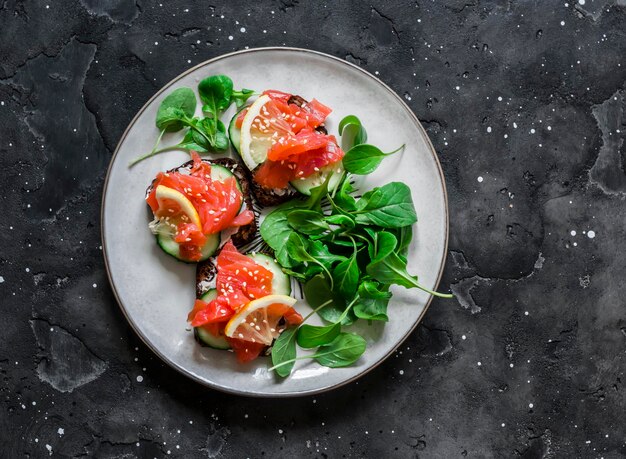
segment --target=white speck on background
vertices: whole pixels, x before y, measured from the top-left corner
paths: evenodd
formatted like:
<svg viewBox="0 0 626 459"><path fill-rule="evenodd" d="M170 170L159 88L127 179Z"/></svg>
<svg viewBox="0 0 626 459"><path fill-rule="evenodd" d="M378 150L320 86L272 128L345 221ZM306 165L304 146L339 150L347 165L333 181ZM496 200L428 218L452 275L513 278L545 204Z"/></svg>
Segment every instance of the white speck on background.
<svg viewBox="0 0 626 459"><path fill-rule="evenodd" d="M517 128L518 127L516 123L514 121L513 126L516 130Z"/></svg>
<svg viewBox="0 0 626 459"><path fill-rule="evenodd" d="M535 134L536 131L533 127L530 131L531 134Z"/></svg>
<svg viewBox="0 0 626 459"><path fill-rule="evenodd" d="M478 363L477 361L477 365L480 366L483 364L479 361Z"/></svg>
<svg viewBox="0 0 626 459"><path fill-rule="evenodd" d="M561 26L565 26L565 21L561 21L560 24Z"/></svg>
<svg viewBox="0 0 626 459"><path fill-rule="evenodd" d="M0 277L0 283L3 283L5 281L3 277L1 275Z"/></svg>
<svg viewBox="0 0 626 459"><path fill-rule="evenodd" d="M595 238L596 234L595 235L595 231L591 230L587 232L587 237L591 239ZM1 280L1 276L0 278Z"/></svg>
<svg viewBox="0 0 626 459"><path fill-rule="evenodd" d="M576 236L576 232L575 230L571 230L570 232L571 236Z"/></svg>
<svg viewBox="0 0 626 459"><path fill-rule="evenodd" d="M477 180L479 183L483 182L483 177L481 176L480 175L477 179Z"/></svg>
<svg viewBox="0 0 626 459"><path fill-rule="evenodd" d="M57 433L62 436L63 434L64 436L64 429L60 427L59 429L58 427Z"/></svg>
<svg viewBox="0 0 626 459"><path fill-rule="evenodd" d="M140 382L140 384L143 380L143 376L140 375L136 377L137 382Z"/></svg>
<svg viewBox="0 0 626 459"><path fill-rule="evenodd" d="M231 35L230 35L227 37L229 38L227 39L232 41L234 37Z"/></svg>
<svg viewBox="0 0 626 459"><path fill-rule="evenodd" d="M487 127L487 132L490 133L492 132L492 128L490 127L491 126Z"/></svg>
<svg viewBox="0 0 626 459"><path fill-rule="evenodd" d="M281 434L283 434L283 430L282 429L278 429L278 433Z"/></svg>
<svg viewBox="0 0 626 459"><path fill-rule="evenodd" d="M404 370L399 370L399 374L402 375L404 374Z"/></svg>
<svg viewBox="0 0 626 459"><path fill-rule="evenodd" d="M48 451L50 456L52 455L52 446L48 444L46 444L45 447Z"/></svg>
<svg viewBox="0 0 626 459"><path fill-rule="evenodd" d="M462 340L466 340L466 335L462 335L461 339L462 337Z"/></svg>
<svg viewBox="0 0 626 459"><path fill-rule="evenodd" d="M241 33L245 33L246 32L246 28L245 27L241 27L240 30Z"/></svg>
<svg viewBox="0 0 626 459"><path fill-rule="evenodd" d="M534 406L533 403L529 403L529 405L528 405L531 410Z"/></svg>
<svg viewBox="0 0 626 459"><path fill-rule="evenodd" d="M529 315L529 312L527 311L526 310L524 314L527 316Z"/></svg>
<svg viewBox="0 0 626 459"><path fill-rule="evenodd" d="M93 288L97 288L97 284L95 282L93 285Z"/></svg>
<svg viewBox="0 0 626 459"><path fill-rule="evenodd" d="M498 99L498 101L502 101L503 100L501 96L499 96Z"/></svg>

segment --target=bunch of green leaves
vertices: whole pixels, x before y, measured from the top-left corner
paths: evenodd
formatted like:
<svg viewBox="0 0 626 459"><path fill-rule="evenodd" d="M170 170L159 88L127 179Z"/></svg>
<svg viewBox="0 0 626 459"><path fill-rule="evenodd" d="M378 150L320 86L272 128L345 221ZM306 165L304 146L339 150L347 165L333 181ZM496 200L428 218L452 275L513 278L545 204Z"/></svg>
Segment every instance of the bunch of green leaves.
<svg viewBox="0 0 626 459"><path fill-rule="evenodd" d="M202 80L198 85L198 92L202 105L203 116L195 116L197 101L195 93L189 87L182 87L173 91L164 98L157 111L155 123L160 132L152 151L132 161L131 166L149 157L162 152L172 150L192 150L202 153L227 150L229 142L226 127L219 117L234 103L240 108L254 92L248 89L234 90L232 80L226 75L213 75ZM177 144L169 147L158 149L162 136L167 132L176 132L185 130L183 139Z"/></svg>
<svg viewBox="0 0 626 459"><path fill-rule="evenodd" d="M327 325L319 326L304 324L281 334L272 351L273 369L281 376L287 376L298 358L313 358L323 365L338 366L356 361L365 349L365 341L356 334L342 332L342 327L350 325L360 318L370 321L388 321L387 308L391 296L390 287L395 284L408 288L417 288L439 297L449 298L453 295L435 292L421 285L416 277L407 271L407 253L412 237L412 227L417 218L409 187L402 182L392 182L366 192L359 198L355 196L348 173L344 173L337 187L329 191L330 176L321 186L314 189L307 200L286 203L278 207L265 218L260 229L262 237L275 252L276 258L286 272L300 281L307 301ZM372 173L386 155L375 147L363 143L368 137L357 117L345 117L340 126L343 147L348 149L344 161L344 168L355 173ZM313 355L296 357L296 344L305 349L318 348ZM327 355L335 355L336 360L328 361Z"/></svg>

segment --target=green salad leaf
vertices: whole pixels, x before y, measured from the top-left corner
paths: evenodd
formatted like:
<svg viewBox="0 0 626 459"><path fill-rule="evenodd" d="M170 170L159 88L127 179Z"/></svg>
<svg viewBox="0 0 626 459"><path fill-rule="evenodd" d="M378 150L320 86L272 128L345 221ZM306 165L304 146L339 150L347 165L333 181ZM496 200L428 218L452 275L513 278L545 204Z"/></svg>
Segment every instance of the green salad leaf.
<svg viewBox="0 0 626 459"><path fill-rule="evenodd" d="M341 323L337 322L326 326L316 326L305 324L300 326L297 335L297 344L301 347L307 349L324 345L333 341L341 332Z"/></svg>
<svg viewBox="0 0 626 459"><path fill-rule="evenodd" d="M388 153L385 153L377 147L367 144L358 144L348 150L343 159L343 165L346 171L359 175L366 175L370 174L376 170L384 158L391 155L404 148L404 144L398 149Z"/></svg>
<svg viewBox="0 0 626 459"><path fill-rule="evenodd" d="M309 357L315 358L321 365L334 368L349 366L358 360L364 352L366 348L366 342L364 338L355 333L346 333L342 333L330 343L320 347L316 353Z"/></svg>
<svg viewBox="0 0 626 459"><path fill-rule="evenodd" d="M193 90L187 87L182 87L173 91L164 98L158 108L155 122L158 129L168 132L173 132L181 130L185 127L184 119L193 117L195 112L197 101Z"/></svg>
<svg viewBox="0 0 626 459"><path fill-rule="evenodd" d="M363 127L359 118L353 115L348 115L341 120L338 127L339 134L341 137L341 146L344 151L348 151L355 146L367 142L367 134L365 128Z"/></svg>
<svg viewBox="0 0 626 459"><path fill-rule="evenodd" d="M412 200L410 188L406 184L399 182L391 182L383 186L375 188L365 193L356 203L357 208L355 213L357 223L365 225L375 225L385 228L396 228L414 224L417 220L417 218Z"/></svg>
<svg viewBox="0 0 626 459"><path fill-rule="evenodd" d="M276 373L282 377L287 377L292 371L297 353L296 346L296 335L299 328L293 327L284 330L277 338L272 347L271 353L272 365L277 366ZM286 362L291 362L281 366L278 366Z"/></svg>
<svg viewBox="0 0 626 459"><path fill-rule="evenodd" d="M201 117L194 117L197 103L196 97L192 89L185 87L177 88L165 97L158 108L155 123L160 132L157 140L152 150L131 162L130 166L156 154L173 150L195 151L199 153L205 153L228 150L229 141L226 127L219 117L234 103L239 107L253 94L253 90L245 89L236 92L233 88L233 81L226 75L213 75L202 80L198 86L198 93L203 104L202 111L205 116ZM187 128L183 140L177 144L159 149L158 146L164 133L180 131Z"/></svg>

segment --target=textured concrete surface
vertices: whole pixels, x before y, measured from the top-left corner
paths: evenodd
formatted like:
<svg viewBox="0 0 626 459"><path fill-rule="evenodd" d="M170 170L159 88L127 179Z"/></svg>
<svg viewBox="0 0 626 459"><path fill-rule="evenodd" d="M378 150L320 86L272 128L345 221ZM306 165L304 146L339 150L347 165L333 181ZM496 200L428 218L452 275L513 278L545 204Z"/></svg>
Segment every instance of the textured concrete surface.
<svg viewBox="0 0 626 459"><path fill-rule="evenodd" d="M0 195L0 295L3 329L0 350L0 457L206 457L423 457L616 457L626 456L626 296L624 246L626 238L626 4L625 0L514 1L504 0L431 0L374 2L226 1L69 0L0 1ZM106 167L116 144L131 117L158 88L190 66L231 50L268 45L311 47L351 61L376 74L407 100L430 134L445 171L450 199L450 250L443 286L451 285L458 301L434 301L423 323L393 357L357 383L324 395L294 400L249 400L205 389L164 366L130 330L114 300L105 275L99 235L100 198Z"/></svg>

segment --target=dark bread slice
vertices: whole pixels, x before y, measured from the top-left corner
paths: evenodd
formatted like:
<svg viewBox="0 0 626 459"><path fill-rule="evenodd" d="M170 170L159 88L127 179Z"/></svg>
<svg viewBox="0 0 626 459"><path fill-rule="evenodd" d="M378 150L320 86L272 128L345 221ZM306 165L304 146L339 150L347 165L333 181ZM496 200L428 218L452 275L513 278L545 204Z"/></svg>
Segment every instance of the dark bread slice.
<svg viewBox="0 0 626 459"><path fill-rule="evenodd" d="M214 256L198 263L196 267L196 297L199 298L210 289L216 288L216 282L217 270Z"/></svg>
<svg viewBox="0 0 626 459"><path fill-rule="evenodd" d="M254 210L251 192L250 180L245 168L240 162L230 158L217 158L212 160L202 159L205 163L219 165L230 170L240 183L244 202L243 210L249 209L255 213L255 217L251 223L247 225L239 227L238 231L231 236L233 243L237 246L245 245L253 240L257 232L258 227L256 213ZM178 167L168 170L168 173L189 171L194 162L191 160ZM153 180L146 191L146 197L152 191L155 180ZM200 261L199 265L205 263Z"/></svg>
<svg viewBox="0 0 626 459"><path fill-rule="evenodd" d="M290 186L284 188L268 189L260 186L252 179L252 191L258 203L263 206L276 206L291 199L298 193ZM308 103L308 101L299 95L292 95L288 100L288 104L294 104L301 108L303 105ZM315 129L320 133L327 134L326 129L322 124ZM254 171L251 172L252 177L254 176Z"/></svg>
<svg viewBox="0 0 626 459"><path fill-rule="evenodd" d="M252 187L252 192L257 202L262 206L266 207L279 205L295 197L296 193L291 186L284 188L269 189L261 186L252 179L251 181ZM254 171L250 174L254 175Z"/></svg>

